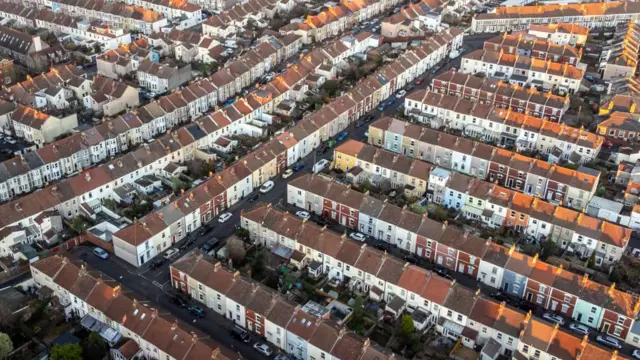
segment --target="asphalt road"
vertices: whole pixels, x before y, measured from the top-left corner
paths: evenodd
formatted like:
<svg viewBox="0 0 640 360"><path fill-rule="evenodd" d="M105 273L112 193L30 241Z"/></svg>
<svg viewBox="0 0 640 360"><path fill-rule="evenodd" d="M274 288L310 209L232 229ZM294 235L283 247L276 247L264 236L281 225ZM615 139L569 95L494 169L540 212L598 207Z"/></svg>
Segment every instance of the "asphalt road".
<svg viewBox="0 0 640 360"><path fill-rule="evenodd" d="M69 254L73 259L84 261L97 270L122 283L124 288L137 296L146 298L153 304L169 311L172 315L185 322L189 323L215 340L240 352L247 359L263 359L264 357L246 344L240 342L230 336L229 331L233 325L231 321L208 309L206 319L196 319L186 310L171 302L173 292L171 287L168 262L159 268L154 270L149 269L149 263L140 268L136 268L113 256L106 260L99 259L92 254L91 248L82 246L72 250ZM248 201L255 195L251 194L228 210L234 216L223 224L215 223L215 228L203 237L197 237L195 232L196 240L189 248L181 252L181 255L203 244L212 237L226 239L235 232L235 226L239 224L240 216L240 209L247 209L256 204ZM260 194L257 190L253 193L260 195L257 201L271 203L281 208L294 211L296 210L286 205L286 198L287 180L278 177L274 179L275 187L266 194ZM301 160L306 164L301 171L293 175L292 178L311 171L313 164L321 159L329 159L332 155L330 151L322 156L316 156L314 152ZM384 115L390 116L396 113L399 107L404 103L404 99L398 99L395 103L381 112L375 109L370 113L374 115L374 121ZM347 129L350 138L362 141L368 126L357 128L352 125ZM459 68L460 62L460 57L449 62L444 62L439 72L447 71L451 67ZM428 87L434 74L427 73L422 76L424 82L414 88L421 89ZM481 40L472 39L464 45L471 51L483 45ZM477 287L475 280L460 275L460 282L473 288ZM407 255L402 250L393 248L390 252L401 257ZM345 231L340 225L331 225L332 229L341 232Z"/></svg>

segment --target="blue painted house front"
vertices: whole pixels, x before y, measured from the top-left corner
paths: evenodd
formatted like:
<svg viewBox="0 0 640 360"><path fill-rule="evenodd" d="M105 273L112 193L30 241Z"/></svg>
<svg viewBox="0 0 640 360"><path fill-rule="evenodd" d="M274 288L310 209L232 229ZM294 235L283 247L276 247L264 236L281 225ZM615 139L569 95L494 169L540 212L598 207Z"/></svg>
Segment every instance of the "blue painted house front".
<svg viewBox="0 0 640 360"><path fill-rule="evenodd" d="M529 274L530 274L533 268L533 258L527 255L513 251L510 257L506 264L502 280L501 288L505 293L522 298L526 289Z"/></svg>

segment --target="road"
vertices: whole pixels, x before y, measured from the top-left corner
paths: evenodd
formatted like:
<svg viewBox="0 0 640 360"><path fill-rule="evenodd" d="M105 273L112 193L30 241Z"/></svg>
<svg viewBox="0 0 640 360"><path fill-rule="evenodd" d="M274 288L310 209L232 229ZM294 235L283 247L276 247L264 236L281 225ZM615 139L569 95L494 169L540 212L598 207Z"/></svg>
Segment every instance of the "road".
<svg viewBox="0 0 640 360"><path fill-rule="evenodd" d="M136 268L113 256L106 260L99 259L93 255L89 247L80 246L72 250L68 255L74 259L87 262L91 266L123 284L124 288L138 296L142 296L157 306L166 309L173 315L209 335L213 339L238 351L247 359L261 359L265 358L250 347L252 346L240 342L230 336L229 332L233 325L230 321L214 312L209 310L205 319L196 319L186 310L171 302L172 291L171 287L168 262L156 270L151 270L148 263L140 268ZM286 197L287 181L279 177L274 179L275 187L269 192L263 195L256 191L240 201L228 210L234 216L223 224L216 224L215 228L203 237L196 236L195 242L187 250L180 252L183 254L203 244L212 237L226 239L235 232L235 226L239 224L240 216L240 209L247 209L254 205L250 200L254 194L259 194L258 201L272 204L286 210L296 211L286 205ZM302 160L305 164L304 168L291 178L310 172L313 164L321 159L331 159L332 153L328 152L321 156L316 156L314 152ZM374 115L373 122L382 116L390 116L395 114L400 106L404 103L404 99L398 99L394 104L388 107L382 113L375 108L370 114ZM357 128L352 125L347 130L351 139L363 140L368 126ZM444 64L438 72L443 72L452 67L460 68L460 57ZM482 40L472 40L464 45L471 51L482 46ZM460 275L460 282L473 288L477 287L475 280ZM421 77L425 80L417 89L423 89L429 86L433 74L426 74ZM402 250L393 248L390 252L401 257L407 255ZM338 225L330 225L332 229L342 233L345 229Z"/></svg>

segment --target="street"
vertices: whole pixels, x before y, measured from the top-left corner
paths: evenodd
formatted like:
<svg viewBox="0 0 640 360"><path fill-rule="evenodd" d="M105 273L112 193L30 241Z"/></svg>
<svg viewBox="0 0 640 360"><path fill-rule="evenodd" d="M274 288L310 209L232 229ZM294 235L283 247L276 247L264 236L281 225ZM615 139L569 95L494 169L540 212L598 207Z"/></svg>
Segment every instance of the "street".
<svg viewBox="0 0 640 360"><path fill-rule="evenodd" d="M264 359L264 357L252 348L252 344L245 344L230 336L230 331L234 323L209 309L204 319L197 319L186 310L173 303L170 299L173 295L169 272L169 261L153 271L149 262L138 269L113 256L106 260L102 260L93 255L91 247L80 246L71 250L68 255L73 259L89 263L90 266L123 284L124 288L138 297L142 296L154 305L168 310L172 315L202 331L213 339L238 351L247 359ZM294 208L286 205L287 180L278 177L273 179L275 186L269 193L261 194L257 189L228 210L234 216L223 224L217 223L217 218L212 223L216 227L203 237L197 236L197 232L190 234L195 237L195 242L185 250L181 251L180 256L200 246L214 236L224 241L234 233L240 219L240 210L249 208L256 204L249 201L255 193L259 195L257 202L270 203L282 209L296 211ZM313 164L321 159L329 159L333 156L330 151L321 156L316 156L314 152L303 159L304 165L303 169L293 175L292 178L311 171ZM375 109L369 113L375 116L372 122L383 116L393 116L404 103L404 99L399 99L382 112ZM365 141L364 135L368 128L366 124L358 128L352 125L347 129L350 139ZM454 274L458 281L472 288L478 287L476 281L461 274ZM467 51L472 51L482 46L483 38L474 38L465 44ZM461 56L444 64L438 73L446 71L452 67L459 68ZM429 86L434 74L426 73L421 78L425 80L421 85L417 85L414 89L423 89ZM394 247L390 252L402 258L407 253ZM339 225L331 224L330 229L340 232L346 230ZM218 247L225 245L221 242ZM173 247L179 247L180 243Z"/></svg>

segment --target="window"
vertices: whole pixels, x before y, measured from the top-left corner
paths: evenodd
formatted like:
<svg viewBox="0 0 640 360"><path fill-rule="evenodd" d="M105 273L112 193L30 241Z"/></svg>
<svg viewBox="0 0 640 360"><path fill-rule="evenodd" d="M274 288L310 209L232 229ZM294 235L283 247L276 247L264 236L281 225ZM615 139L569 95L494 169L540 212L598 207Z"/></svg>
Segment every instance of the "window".
<svg viewBox="0 0 640 360"><path fill-rule="evenodd" d="M522 349L524 353L528 353L529 351L529 346L527 345L523 345L523 348Z"/></svg>
<svg viewBox="0 0 640 360"><path fill-rule="evenodd" d="M453 311L449 310L447 312L447 317L450 317L451 318L453 313L451 312Z"/></svg>

